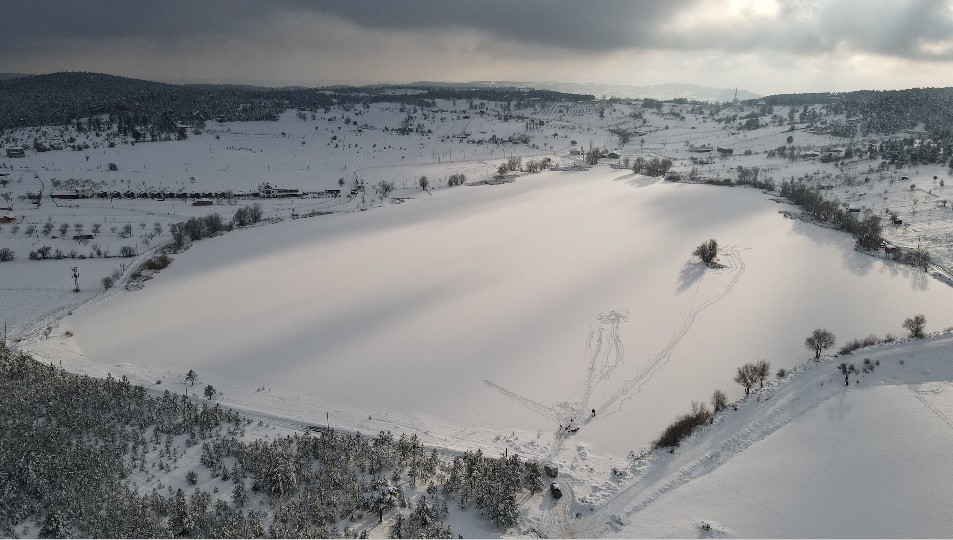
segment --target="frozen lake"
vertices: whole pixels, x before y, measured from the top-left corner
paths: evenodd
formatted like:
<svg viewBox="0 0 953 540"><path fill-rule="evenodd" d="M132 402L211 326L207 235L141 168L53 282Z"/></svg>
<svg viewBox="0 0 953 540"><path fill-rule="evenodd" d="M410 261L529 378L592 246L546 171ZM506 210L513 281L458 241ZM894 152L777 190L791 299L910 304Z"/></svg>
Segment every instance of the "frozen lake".
<svg viewBox="0 0 953 540"><path fill-rule="evenodd" d="M781 217L781 206L756 190L670 184L600 167L585 173L554 172L524 177L513 184L450 189L370 212L332 215L235 232L198 243L138 292L126 293L65 321L75 328L77 343L88 361L147 380L156 373L198 371L202 383L225 389L226 399L254 394L258 388L287 399L289 410L320 402L352 410L400 414L407 429L423 429L440 422L457 426L551 434L571 416L578 420L594 407L599 414L575 435L599 453L622 456L649 443L673 418L720 387L733 399L743 392L732 380L736 366L764 358L776 368L793 366L811 357L802 342L814 328L827 327L843 342L872 333L905 335L899 323L916 312L926 314L928 332L953 325L953 289L909 268L856 253L850 236ZM693 247L710 237L727 247L724 270L705 269L691 260Z"/></svg>

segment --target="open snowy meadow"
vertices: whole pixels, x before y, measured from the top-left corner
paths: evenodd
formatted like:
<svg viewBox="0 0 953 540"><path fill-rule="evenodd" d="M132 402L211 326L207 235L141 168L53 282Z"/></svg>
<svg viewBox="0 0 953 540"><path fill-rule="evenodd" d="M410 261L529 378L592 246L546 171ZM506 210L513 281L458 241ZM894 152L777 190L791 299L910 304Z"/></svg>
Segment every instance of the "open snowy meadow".
<svg viewBox="0 0 953 540"><path fill-rule="evenodd" d="M112 135L66 132L92 144L91 151L50 150L7 163L3 173L16 222L0 229L0 239L18 255L0 266L0 320L10 322L11 344L67 371L101 377L125 376L156 394L187 392L202 403L221 403L260 421L257 434L296 433L328 425L344 433L407 433L448 455L481 449L487 456L516 455L558 467L563 499L544 493L520 499L520 521L503 530L457 510L447 522L464 535L626 536L778 536L939 534L939 522L926 519L944 499L942 449L949 444L949 335L899 343L815 363L803 340L817 327L835 333L836 347L868 335L905 337L904 318L923 313L930 333L953 327L953 289L941 271L950 265L947 194L938 165L872 173L872 161L854 157L838 165L768 156L792 136L801 149L829 147L838 137L780 125L738 132L671 104L682 116L633 104L543 104L524 109L530 121L510 121L488 101L479 115L461 101L439 101L434 108L409 109L385 103L300 118L288 110L275 122L211 122L186 140L110 145ZM794 178L836 196L845 209L903 219L883 226L885 238L905 247L927 245L938 264L927 271L857 250L853 236L818 225L774 192L690 183L733 179L754 168L777 183ZM226 221L247 204L260 204L264 221L172 249L175 224L216 212ZM648 451L664 428L717 390L726 391L730 406L676 448ZM585 170L580 152L590 140L612 147L618 130L640 130L638 139L616 148L620 155ZM749 395L733 380L738 366L761 359L771 363L769 382ZM672 181L631 172L623 163L661 157L674 160ZM109 193L87 199L30 201L29 193L87 186ZM883 360L844 389L836 363ZM131 277L150 256L168 250L172 263L144 279ZM497 170L510 157L565 169L536 173ZM717 266L707 268L691 252L710 237L721 245ZM255 187L264 182L309 193L281 199L259 197ZM692 144L730 145L735 151L700 161ZM407 135L394 130L411 110L423 127ZM851 519L840 520L841 502L866 493L883 493L850 506ZM890 474L853 474L851 464L859 459ZM930 455L917 457L891 434L901 433ZM180 483L194 457L183 458L169 478ZM877 510L900 499L907 501L893 514ZM112 275L120 286L104 289L101 278ZM190 204L213 191L210 207ZM377 189L381 181L394 183L388 196ZM465 185L450 184L450 175L466 175ZM387 535L387 520L368 534ZM201 398L206 386L215 388L214 400ZM774 377L778 369L795 370L795 376ZM44 247L51 257L25 256Z"/></svg>
<svg viewBox="0 0 953 540"><path fill-rule="evenodd" d="M814 328L827 327L842 341L871 334L902 333L899 322L913 313L924 313L932 328L953 326L953 289L909 267L857 253L849 236L783 217L777 210L788 208L757 190L671 184L603 167L580 173L552 172L522 178L513 184L418 194L415 200L365 213L338 214L250 229L207 240L181 255L141 291L123 294L62 321L76 333L68 352L46 351L80 372L124 374L150 387L181 389L181 373L195 368L202 383L221 389L223 403L316 424L326 423L363 431L412 430L445 447L512 446L523 454L560 459L560 449L588 445L594 454L621 459L646 447L673 418L721 388L735 399L743 393L731 380L739 364L765 358L775 368L791 368L810 357L802 342ZM712 237L725 246L721 269L706 268L690 256L695 245ZM571 423L580 430L568 435L559 428Z"/></svg>

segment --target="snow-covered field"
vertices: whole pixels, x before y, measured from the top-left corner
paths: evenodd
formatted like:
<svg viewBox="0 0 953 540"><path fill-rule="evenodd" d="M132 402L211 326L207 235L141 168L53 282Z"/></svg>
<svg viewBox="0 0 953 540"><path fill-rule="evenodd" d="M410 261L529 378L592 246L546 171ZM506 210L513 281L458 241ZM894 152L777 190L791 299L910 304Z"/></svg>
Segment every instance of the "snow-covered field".
<svg viewBox="0 0 953 540"><path fill-rule="evenodd" d="M953 472L946 454L953 439L953 369L950 364L953 338L947 335L861 350L850 356L806 363L788 380L775 382L715 418L714 425L704 428L671 454L665 452L647 460L636 460L624 473L635 475L635 481L607 482L612 498L592 512L587 504L555 505L536 525L551 536L630 537L946 537L950 530L945 518L950 502L948 479ZM860 367L864 358L873 364L872 372L852 375L848 387L835 365L845 359Z"/></svg>
<svg viewBox="0 0 953 540"><path fill-rule="evenodd" d="M467 429L503 434L516 429L546 445L562 423L585 424L571 442L586 441L597 454L622 457L647 445L675 416L720 387L736 397L741 389L730 381L738 364L763 358L776 367L791 368L809 355L802 341L816 327L827 327L842 339L901 331L900 321L915 313L924 313L932 328L953 326L953 289L907 267L858 254L847 236L782 217L777 204L758 191L659 183L627 173L599 167L587 173L543 173L509 185L443 192L366 214L342 214L230 233L182 254L141 292L127 293L66 320L85 359L148 384L175 384L184 372L194 368L206 382L224 390L223 402L257 408L261 392L286 403L284 411L304 420L320 421L330 409L345 408L357 415L394 417L394 429L430 430L430 423L459 426L460 432L431 434L438 444L463 443ZM725 270L706 269L691 258L693 246L712 236L726 245Z"/></svg>
<svg viewBox="0 0 953 540"><path fill-rule="evenodd" d="M757 190L671 183L600 165L586 172L556 171L518 177L514 183L446 188L450 173L486 181L506 157L550 158L563 166L580 161L568 148L615 143L609 128L639 128L643 133L620 150L624 157L672 157L681 172L690 171L688 143L732 146L736 154L701 167L701 175L735 178L735 166L757 166L777 180L812 174L848 204L900 212L907 226L887 228L887 237L905 245L926 242L944 265L949 261L949 207L936 204L947 188L928 179L945 171L923 166L903 182L876 175L869 196L851 177L869 165L854 162L844 171L810 160L787 162L764 155L791 136L784 125L737 133L698 114L679 119L616 103L600 118L592 105L545 106L528 112L548 122L529 144L473 144L460 139L524 134L524 124L481 116L449 102L417 116L431 132L399 136L392 131L407 112L378 103L345 124L342 110L301 121L290 111L277 122L216 124L184 141L96 147L88 152L54 151L4 163L19 228L0 227L0 247L13 247L17 261L0 263L0 321L10 322L19 347L77 373L124 375L154 390L181 390L186 371L198 371L198 388L213 384L221 401L285 428L324 424L366 433L388 430L417 434L427 444L450 450L507 451L557 464L570 495L557 505L546 496L528 501L523 525L511 532L563 536L934 536L944 534L937 510L950 502L938 480L950 477L939 450L951 442L939 422L953 417L946 389L953 376L942 364L953 349L948 337L857 352L848 361L879 357L883 365L845 393L832 362L810 363L790 380L756 393L673 453L641 454L666 425L720 388L734 401L744 393L732 380L737 366L765 358L774 370L799 366L812 355L802 344L814 328L828 328L843 342L873 334L905 335L900 322L917 313L926 315L928 332L953 327L953 288L924 272L857 252L849 235L784 217L780 210L797 210ZM311 191L365 184L369 189L354 198L262 200L266 216L285 220L199 241L137 291L102 291L99 280L170 240L168 225L213 211L229 217L244 201L196 208L181 200L93 199L35 206L17 197L71 177L110 190L249 191L262 182ZM97 257L28 261L25 253L44 245L85 255L94 242L114 255L122 245L134 246L138 258ZM705 268L690 253L708 237L720 241L722 269ZM806 148L835 144L836 137L797 131L796 144ZM23 231L50 221L69 226L68 236ZM398 187L389 200L376 199L371 186L384 179ZM80 223L85 232L102 225L91 244L68 240ZM71 266L79 268L81 293L72 293ZM310 211L335 212L307 219L286 219ZM421 174L432 180L429 192L415 187ZM645 125L627 114L645 112Z"/></svg>

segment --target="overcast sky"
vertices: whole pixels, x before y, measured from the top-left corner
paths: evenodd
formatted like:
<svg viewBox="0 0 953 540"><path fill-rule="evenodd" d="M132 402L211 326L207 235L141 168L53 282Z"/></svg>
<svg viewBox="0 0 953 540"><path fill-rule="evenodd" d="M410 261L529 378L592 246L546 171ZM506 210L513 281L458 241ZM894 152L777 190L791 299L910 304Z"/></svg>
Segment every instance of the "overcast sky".
<svg viewBox="0 0 953 540"><path fill-rule="evenodd" d="M502 80L548 80L641 85L683 83L742 88L759 94L953 85L953 0L567 0L271 1L134 0L30 1L4 0L0 20L0 72L45 73L57 71L91 71L173 82L229 82L273 85L382 82Z"/></svg>

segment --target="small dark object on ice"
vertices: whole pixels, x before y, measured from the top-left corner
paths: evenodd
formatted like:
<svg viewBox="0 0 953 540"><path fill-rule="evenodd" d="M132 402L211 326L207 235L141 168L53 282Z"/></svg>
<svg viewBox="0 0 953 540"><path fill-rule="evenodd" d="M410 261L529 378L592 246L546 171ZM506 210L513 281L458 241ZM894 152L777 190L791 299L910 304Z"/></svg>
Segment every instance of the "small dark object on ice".
<svg viewBox="0 0 953 540"><path fill-rule="evenodd" d="M705 531L710 531L711 529L711 525L706 522L703 522L701 526L701 529Z"/></svg>
<svg viewBox="0 0 953 540"><path fill-rule="evenodd" d="M596 409L593 408L591 412L592 413L592 417L595 417L596 415Z"/></svg>
<svg viewBox="0 0 953 540"><path fill-rule="evenodd" d="M558 499L562 497L562 492L560 487L558 483L552 482L549 488L552 495L554 499Z"/></svg>

